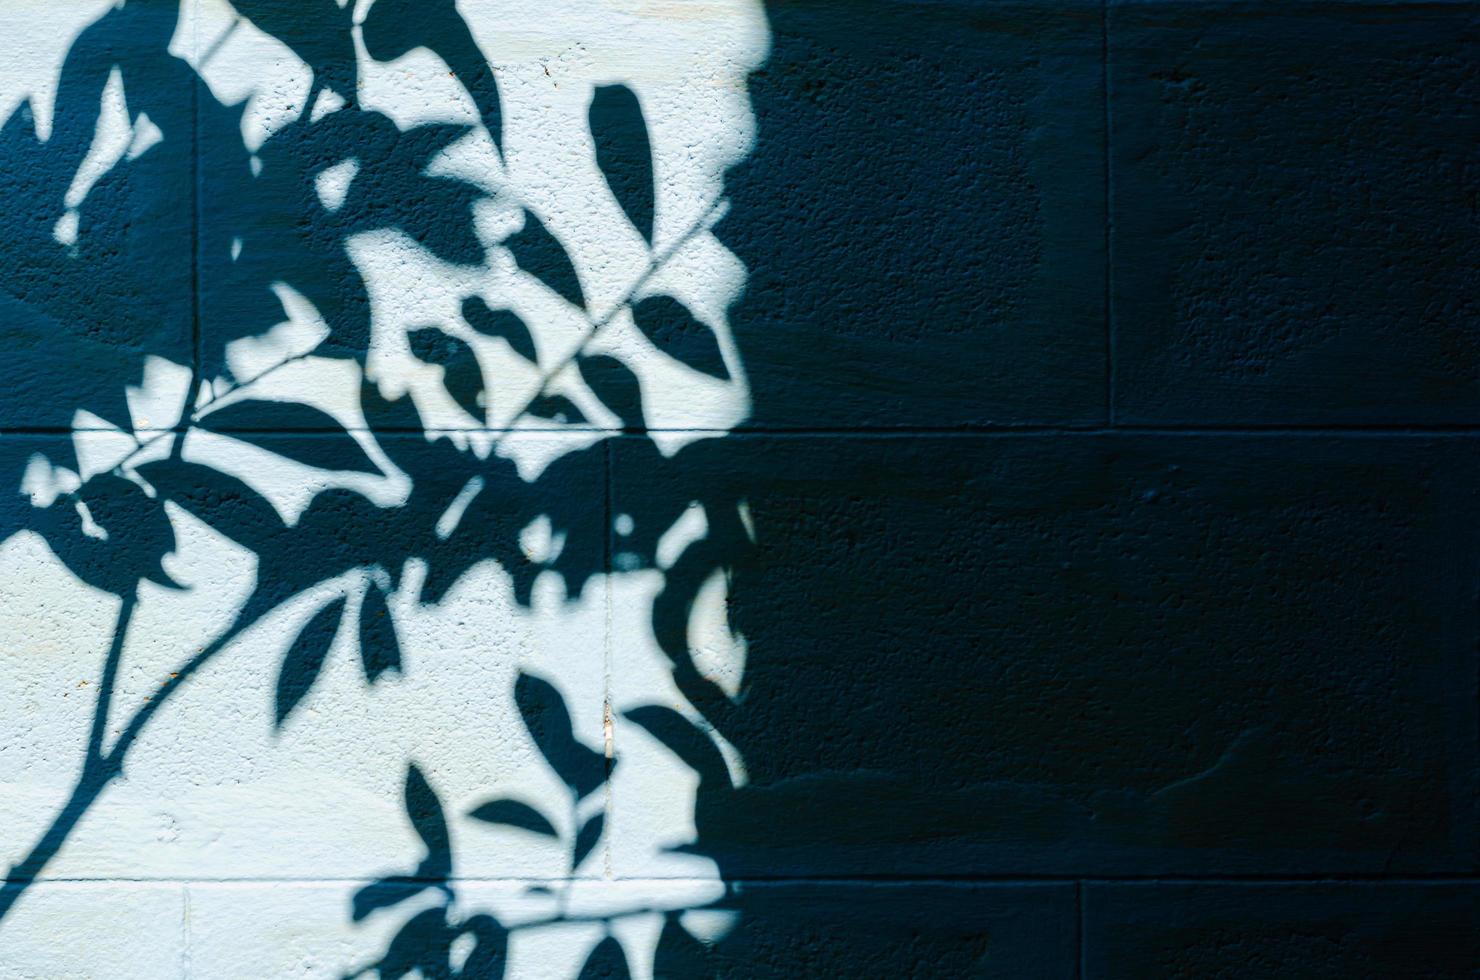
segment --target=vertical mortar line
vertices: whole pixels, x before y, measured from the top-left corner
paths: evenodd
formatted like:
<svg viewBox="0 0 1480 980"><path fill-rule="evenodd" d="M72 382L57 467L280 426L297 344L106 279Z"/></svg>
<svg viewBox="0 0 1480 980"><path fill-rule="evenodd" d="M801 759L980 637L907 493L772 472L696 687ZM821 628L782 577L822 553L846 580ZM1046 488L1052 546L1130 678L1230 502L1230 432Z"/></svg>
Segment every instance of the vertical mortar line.
<svg viewBox="0 0 1480 980"><path fill-rule="evenodd" d="M1075 947L1076 951L1075 966L1075 975L1078 980L1084 980L1086 972L1085 923L1084 880L1077 880L1075 884L1075 904L1076 908L1075 925Z"/></svg>
<svg viewBox="0 0 1480 980"><path fill-rule="evenodd" d="M1108 24L1110 0L1101 0L1101 16L1103 128L1103 163L1104 255L1105 266L1103 292L1103 306L1105 321L1106 392L1105 397L1106 424L1112 427L1116 426L1115 399L1116 373L1115 367L1116 339L1112 283L1113 270L1112 205L1111 143L1112 123L1109 61L1110 53Z"/></svg>
<svg viewBox="0 0 1480 980"><path fill-rule="evenodd" d="M191 240L192 383L194 390L187 394L187 401L190 406L179 421L182 431L188 424L190 413L198 397L202 371L200 293L200 227L202 204L202 195L200 179L199 100L199 87L204 79L197 79L191 88L191 169L192 203ZM199 65L198 10L192 9L192 34L191 45L192 55ZM198 0L192 0L191 7L198 8Z"/></svg>
<svg viewBox="0 0 1480 980"><path fill-rule="evenodd" d="M611 781L615 761L612 695L612 639L613 617L612 597L613 587L613 467L614 469L612 441L621 435L606 438L603 452L604 498L602 511L604 524L602 533L604 580L603 679L603 725L605 745L606 782L604 786L607 840L604 850L604 878L613 878L610 829L612 824L614 802Z"/></svg>
<svg viewBox="0 0 1480 980"><path fill-rule="evenodd" d="M181 922L182 936L181 965L181 977L187 980L192 976L190 884L185 882L181 885L182 899L182 918Z"/></svg>

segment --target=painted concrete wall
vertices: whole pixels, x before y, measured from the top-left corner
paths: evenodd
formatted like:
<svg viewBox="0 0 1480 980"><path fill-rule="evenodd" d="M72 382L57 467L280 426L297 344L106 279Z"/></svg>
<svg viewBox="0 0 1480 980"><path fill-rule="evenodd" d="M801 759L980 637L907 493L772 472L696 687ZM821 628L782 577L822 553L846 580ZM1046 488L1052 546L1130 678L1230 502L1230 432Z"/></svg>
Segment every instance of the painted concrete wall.
<svg viewBox="0 0 1480 980"><path fill-rule="evenodd" d="M5 371L0 380L0 864L0 977L1195 976L1470 976L1480 964L1477 411L1476 224L1480 9L1468 3L971 3L955 0L609 2L12 1L0 9L0 180Z"/></svg>

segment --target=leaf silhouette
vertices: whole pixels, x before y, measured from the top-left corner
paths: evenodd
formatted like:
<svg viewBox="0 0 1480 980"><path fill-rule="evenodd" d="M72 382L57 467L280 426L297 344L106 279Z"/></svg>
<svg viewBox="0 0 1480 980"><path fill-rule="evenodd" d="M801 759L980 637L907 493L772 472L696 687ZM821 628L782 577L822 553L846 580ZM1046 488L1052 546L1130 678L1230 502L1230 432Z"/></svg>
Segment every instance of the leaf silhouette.
<svg viewBox="0 0 1480 980"><path fill-rule="evenodd" d="M72 246L62 246L51 234L73 174L93 145L105 87L115 69L122 79L132 119L156 91L174 96L148 102L150 117L167 136L187 136L194 72L164 51L177 27L180 7L138 3L127 9L115 4L76 36L58 72L47 71L56 84L50 108L52 130L48 141L37 141L31 100L7 108L0 134L0 170L5 177L6 234L0 248L4 285L0 290L0 321L5 323L6 356L0 364L0 389L8 393L7 425L69 427L74 408L85 407L127 428L123 385L137 384L145 357L151 353L188 363L188 343L182 343L178 323L190 317L190 201L194 198L188 152L171 152L170 140L132 159L122 159L95 183L78 210L79 230ZM12 45L24 49L27 43L11 30Z"/></svg>
<svg viewBox="0 0 1480 980"><path fill-rule="evenodd" d="M450 263L467 265L480 263L484 256L483 242L477 237L473 217L474 204L484 195L481 190L463 181L444 177L419 176L406 181L409 193L404 194L396 210L395 224L416 241L424 245L441 259ZM385 210L382 202L376 210Z"/></svg>
<svg viewBox="0 0 1480 980"><path fill-rule="evenodd" d="M664 585L654 600L650 618L653 636L673 665L675 682L693 707L722 731L728 727L727 720L734 717L735 703L712 679L705 677L697 667L688 640L688 625L703 583L715 571L731 565L735 556L747 554L753 546L733 499L727 504L713 504L704 499L705 512L710 518L709 533L705 538L687 548L667 573ZM653 446L649 458L659 455Z"/></svg>
<svg viewBox="0 0 1480 980"><path fill-rule="evenodd" d="M703 784L729 786L728 769L720 752L710 736L677 711L661 705L650 705L623 711L623 716L647 731L698 774Z"/></svg>
<svg viewBox="0 0 1480 980"><path fill-rule="evenodd" d="M357 94L354 47L350 31L353 5L340 5L331 0L296 0L292 4L278 0L233 0L236 9L260 28L286 45L313 69L315 86L332 88L345 99L353 100Z"/></svg>
<svg viewBox="0 0 1480 980"><path fill-rule="evenodd" d="M538 356L536 347L527 324L511 310L504 309L492 310L480 296L469 296L462 302L462 316L472 329L485 336L504 339L514 352L531 363L538 364Z"/></svg>
<svg viewBox="0 0 1480 980"><path fill-rule="evenodd" d="M601 402L618 417L623 428L640 430L646 427L640 384L635 374L623 363L615 358L604 355L579 357L577 365L582 378Z"/></svg>
<svg viewBox="0 0 1480 980"><path fill-rule="evenodd" d="M588 119L595 146L596 160L614 197L632 223L651 245L653 236L655 196L653 155L649 136L642 110L636 95L625 85L596 87L588 111Z"/></svg>
<svg viewBox="0 0 1480 980"><path fill-rule="evenodd" d="M439 153L465 137L474 127L463 123L427 122L403 130L391 119L378 112L360 111L353 117L345 117L348 123L360 122L373 131L377 143L367 175L373 178L377 169L376 160L388 171L400 171L396 176L422 173ZM358 145L353 133L347 133L338 145L346 149L353 147L362 158L367 154L365 148ZM387 203L382 194L379 206L383 210ZM373 201L365 201L366 207L376 207ZM383 213L383 218L395 218L391 213Z"/></svg>
<svg viewBox="0 0 1480 980"><path fill-rule="evenodd" d="M332 331L320 351L363 360L369 341L369 295L345 245L351 235L386 228L397 228L451 263L476 263L484 259L484 246L475 233L474 207L483 192L467 181L424 173L431 158L471 130L467 126L439 124L418 125L403 132L386 114L355 108L314 118L307 115L275 132L253 157L240 144L241 109L229 111L211 99L203 99L202 124L212 152L211 165L202 169L200 195L216 218L201 230L202 300L212 325L203 363L208 373L223 369L224 343L235 337L257 334L282 317L281 305L268 286L282 280L312 301ZM353 159L359 166L340 205L329 210L319 198L316 182L326 169Z"/></svg>
<svg viewBox="0 0 1480 980"><path fill-rule="evenodd" d="M558 833L548 820L535 808L517 800L509 799L498 799L481 804L469 813L470 817L491 824L510 826L551 837L557 837Z"/></svg>
<svg viewBox="0 0 1480 980"><path fill-rule="evenodd" d="M440 57L472 96L496 147L502 150L502 129L501 108L495 73L478 47L466 23L458 13L453 0L377 0L367 15L362 26L362 35L368 53L377 61L394 61L416 47L427 47Z"/></svg>
<svg viewBox="0 0 1480 980"><path fill-rule="evenodd" d="M352 900L352 921L359 922L377 910L393 906L418 894L430 886L428 882L409 876L392 876L373 882L357 891Z"/></svg>
<svg viewBox="0 0 1480 980"><path fill-rule="evenodd" d="M556 395L542 395L530 403L525 410L528 415L565 424L579 425L588 421L584 414L566 396Z"/></svg>
<svg viewBox="0 0 1480 980"><path fill-rule="evenodd" d="M397 568L396 554L400 540L385 537L399 522L399 514L378 507L361 493L343 488L331 488L317 492L292 529L259 556L256 597L277 595L278 602L297 592L361 566L385 562Z"/></svg>
<svg viewBox="0 0 1480 980"><path fill-rule="evenodd" d="M573 874L600 840L604 828L605 818L604 812L598 812L583 824L577 836L572 858L571 871Z"/></svg>
<svg viewBox="0 0 1480 980"><path fill-rule="evenodd" d="M475 353L468 344L433 327L427 327L413 331L409 337L412 353L422 362L441 366L444 371L443 385L460 406L481 425L485 421L483 373Z"/></svg>
<svg viewBox="0 0 1480 980"><path fill-rule="evenodd" d="M609 935L594 948L583 967L578 980L621 980L621 978L631 978L624 950L619 941Z"/></svg>
<svg viewBox="0 0 1480 980"><path fill-rule="evenodd" d="M295 163L311 181L337 158L348 158L352 148L359 165L341 206L331 214L321 212L321 218L342 236L389 227L397 228L450 263L478 263L484 258L484 248L474 229L474 206L484 196L479 187L460 179L425 173L433 157L472 131L467 125L440 123L419 125L403 132L393 121L377 112L333 113L308 127L297 153L322 145L323 151Z"/></svg>
<svg viewBox="0 0 1480 980"><path fill-rule="evenodd" d="M313 184L320 171L356 153L360 139L338 138L341 134L363 136L367 120L374 115L356 110L331 113L315 123L306 116L274 133L252 157L239 138L244 103L234 108L219 105L206 90L199 99L204 159L199 175L201 207L209 209L213 220L200 225L200 317L210 323L201 351L203 377L226 372L225 347L232 339L259 334L284 318L282 303L269 287L280 280L310 300L332 331L318 351L348 358L363 358L369 339L369 297L363 279L346 251L344 236L349 229L321 208ZM359 208L339 215L362 217ZM395 207L394 200L378 214Z"/></svg>
<svg viewBox="0 0 1480 980"><path fill-rule="evenodd" d="M427 848L428 853L419 870L422 877L443 878L451 873L451 847L448 827L440 800L419 768L412 762L408 767L405 785L405 808L414 829Z"/></svg>
<svg viewBox="0 0 1480 980"><path fill-rule="evenodd" d="M278 678L275 701L275 725L280 728L290 714L309 692L320 673L338 629L345 601L342 596L332 601L312 617L296 638L285 655Z"/></svg>
<svg viewBox="0 0 1480 980"><path fill-rule="evenodd" d="M542 282L569 302L584 310L585 302L579 279L571 259L566 250L533 212L526 211L524 227L521 231L505 240L503 244L510 251L519 267Z"/></svg>
<svg viewBox="0 0 1480 980"><path fill-rule="evenodd" d="M402 663L400 649L394 624L384 595L378 586L372 584L367 588L361 605L359 639L361 660L367 682L372 684L388 671L402 672Z"/></svg>
<svg viewBox="0 0 1480 980"><path fill-rule="evenodd" d="M172 458L141 464L136 471L161 494L229 538L260 554L268 548L270 543L285 527L276 509L261 495L241 480L213 468Z"/></svg>
<svg viewBox="0 0 1480 980"><path fill-rule="evenodd" d="M716 975L716 967L712 948L696 939L680 924L678 914L669 913L656 948L653 975L656 980L695 980Z"/></svg>
<svg viewBox="0 0 1480 980"><path fill-rule="evenodd" d="M77 492L77 496L87 507L93 521L109 535L106 544L113 563L129 569L134 578L145 578L171 588L181 588L163 568L161 558L175 549L176 541L173 529L160 501L152 499L135 482L110 473L103 473L90 478Z"/></svg>
<svg viewBox="0 0 1480 980"><path fill-rule="evenodd" d="M301 403L258 400L242 400L206 414L197 424L201 429L253 442L291 460L320 469L364 472L377 475L381 473L355 439L331 415ZM285 432L294 433L334 434L336 438L297 439L278 435ZM262 432L271 432L272 436L264 440Z"/></svg>
<svg viewBox="0 0 1480 980"><path fill-rule="evenodd" d="M633 319L639 330L660 350L696 370L720 379L728 379L730 375L717 341L711 329L699 321L678 301L667 295L646 298L632 307Z"/></svg>
<svg viewBox="0 0 1480 980"><path fill-rule="evenodd" d="M377 433L377 442L381 449L396 466L413 478L412 500L407 503L414 511L423 512L429 507L428 494L435 494L439 477L455 470L460 455L447 439L428 444L423 437L427 428L412 396L404 393L394 401L384 399L373 381L365 380L361 387L361 408L368 426ZM404 433L406 438L385 437L380 434L389 432ZM437 499L444 507L451 502L451 496ZM395 576L393 563L381 562Z"/></svg>
<svg viewBox="0 0 1480 980"><path fill-rule="evenodd" d="M460 980L501 980L505 974L508 940L508 930L489 914L477 914L464 921L461 930L462 934L474 936L475 944L459 971Z"/></svg>
<svg viewBox="0 0 1480 980"><path fill-rule="evenodd" d="M547 682L532 675L521 673L515 685L516 703L526 726L539 750L560 778L580 797L584 797L607 781L606 756L586 747L575 739L571 718L564 702L556 688Z"/></svg>
<svg viewBox="0 0 1480 980"><path fill-rule="evenodd" d="M143 577L174 589L181 587L163 570L162 557L175 549L175 534L160 500L149 499L144 490L131 481L107 472L90 478L73 496L59 498L52 506L38 512L29 523L44 538L60 560L77 576L92 586L120 595L131 594Z"/></svg>
<svg viewBox="0 0 1480 980"><path fill-rule="evenodd" d="M451 945L457 934L447 925L445 907L438 906L421 912L406 923L393 938L379 967L381 980L399 980L418 970L423 980L448 980L451 976Z"/></svg>
<svg viewBox="0 0 1480 980"><path fill-rule="evenodd" d="M393 401L386 400L381 394L376 383L366 378L361 381L361 408L369 427L377 431L394 430L420 433L425 427L413 398L406 394Z"/></svg>

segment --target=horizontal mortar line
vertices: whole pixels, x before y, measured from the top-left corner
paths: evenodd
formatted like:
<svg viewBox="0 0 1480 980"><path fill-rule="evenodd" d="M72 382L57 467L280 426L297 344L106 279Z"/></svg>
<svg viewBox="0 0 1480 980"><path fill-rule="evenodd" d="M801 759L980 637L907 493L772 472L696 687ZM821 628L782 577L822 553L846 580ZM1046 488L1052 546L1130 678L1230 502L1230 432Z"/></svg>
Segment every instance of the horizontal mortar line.
<svg viewBox="0 0 1480 980"><path fill-rule="evenodd" d="M201 429L215 434L267 436L338 436L347 432L389 435L457 434L523 435L538 436L600 434L625 437L644 437L649 434L693 434L738 437L753 436L809 437L904 436L1161 435L1173 436L1196 435L1408 436L1428 437L1480 435L1480 424L1443 426L1375 425L1153 425L1078 426L1070 425L1005 424L976 426L746 427L730 428L687 427L632 429L569 426L545 428L458 428L454 427L414 428L255 428L245 427ZM117 428L70 428L37 426L33 427L0 427L0 436L68 436L80 433L119 433ZM153 436L191 431L183 429L140 429L135 434Z"/></svg>
<svg viewBox="0 0 1480 980"><path fill-rule="evenodd" d="M1248 875L1098 875L1066 874L938 875L883 874L869 875L743 875L721 879L728 884L801 884L870 885L887 886L921 884L973 885L978 884L1157 884L1180 885L1203 884L1259 884L1282 885L1320 884L1480 884L1480 872L1458 872L1427 875ZM665 881L686 881L692 879L612 879L658 883Z"/></svg>
<svg viewBox="0 0 1480 980"><path fill-rule="evenodd" d="M711 877L612 877L459 876L446 879L403 877L399 881L409 886L434 884L442 880L452 883L512 883L543 884L593 883L644 885L679 884L817 884L862 886L1079 883L1092 884L1183 885L1254 884L1281 885L1350 884L1422 885L1427 884L1480 884L1480 872L1391 875L1369 874L1333 875L1094 875L1054 874L968 875L815 875L746 875L723 878ZM290 876L196 877L113 877L48 877L16 879L5 886L57 884L314 884L345 885L378 882L381 877L294 877Z"/></svg>
<svg viewBox="0 0 1480 980"><path fill-rule="evenodd" d="M102 885L106 884L151 885L324 885L361 886L381 882L385 878L372 876L350 878L328 877L267 877L188 878L178 877L134 877L88 878L84 877L19 879L0 887L59 885ZM682 878L664 879L496 877L458 877L443 879L425 879L397 876L397 884L411 888L432 886L442 883L455 884L518 884L550 886L590 883L644 885L671 884L695 884L712 886L724 882L718 878Z"/></svg>

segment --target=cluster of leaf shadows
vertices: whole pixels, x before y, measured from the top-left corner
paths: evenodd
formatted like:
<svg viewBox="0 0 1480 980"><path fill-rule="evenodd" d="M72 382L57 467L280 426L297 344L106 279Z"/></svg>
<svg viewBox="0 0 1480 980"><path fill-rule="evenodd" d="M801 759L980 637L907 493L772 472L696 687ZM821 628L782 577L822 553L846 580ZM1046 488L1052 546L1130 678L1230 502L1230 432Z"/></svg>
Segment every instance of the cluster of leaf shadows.
<svg viewBox="0 0 1480 980"><path fill-rule="evenodd" d="M365 570L357 643L367 684L404 669L387 598L411 558L427 563L420 601L434 604L476 562L495 561L512 577L518 602L528 603L538 575L556 572L572 597L612 564L612 529L588 517L610 481L611 449L605 441L558 458L530 483L496 452L485 459L429 438L411 397L385 402L374 383L362 383L361 406L380 447L413 484L405 504L384 509L351 490L322 491L291 527L262 495L238 478L184 458L182 448L195 429L219 432L318 469L381 473L359 443L331 417L303 404L243 398L220 410L197 397L204 379L225 378L231 391L252 383L229 373L225 345L263 332L285 317L273 283L286 283L313 303L330 332L313 356L366 361L370 337L369 293L345 246L349 235L396 228L449 263L478 264L486 258L471 217L481 190L459 180L424 173L429 160L468 132L466 127L438 124L402 130L385 115L354 104L358 82L348 3L235 0L238 14L289 45L315 72L308 105L332 90L346 106L282 126L251 154L240 137L243 106L223 105L187 62L168 53L181 6L173 0L123 0L79 34L64 60L49 139L39 139L29 103L0 127L0 190L9 220L0 244L0 301L8 350L0 378L7 419L50 437L0 439L0 540L23 528L38 532L78 579L122 598L77 785L56 818L0 888L0 919L41 873L103 790L124 773L127 753L162 705L235 637L293 596L347 572ZM736 511L741 482L726 474L712 439L665 458L647 437L641 390L630 369L613 357L576 355L577 371L627 431L625 464L642 473L645 492L624 503L634 522L620 543L624 569L655 566L658 539L693 501L704 505L711 530L670 567L652 613L652 627L683 693L720 731L734 704L691 661L686 632L695 597L715 570L730 567L749 545ZM131 616L143 581L179 589L162 562L177 545L164 504L171 502L258 556L257 586L230 626L171 674L133 717L109 717ZM405 804L428 855L412 875L371 885L354 899L355 919L430 887L449 900L410 919L372 970L384 977L501 977L508 932L491 916L449 917L455 880L446 818L424 774L410 767ZM44 508L15 491L38 445L55 465L78 467L68 434L77 408L131 432L125 388L138 384L151 354L195 367L167 457L91 476ZM483 124L501 149L502 123L496 79L451 0L375 0L361 28L369 55L389 61L418 46L435 50L472 95ZM651 244L656 196L646 123L631 90L599 88L589 108L598 161L622 210ZM554 687L525 675L514 694L536 742L578 802L606 783L610 762L576 741ZM94 139L105 87L116 71L132 124L147 116L163 141L119 162L70 207L65 196ZM650 296L630 304L636 323L662 351L712 376L728 374L713 334L672 297ZM276 680L275 721L280 727L313 688L348 605L341 595L314 615L286 653ZM482 425L487 381L467 344L430 325L410 337L414 356L441 366L448 393ZM535 214L526 210L523 230L503 243L523 269L583 311L586 305L572 260ZM653 705L628 715L697 769L708 791L728 793L729 777L709 735L673 710ZM466 325L534 363L538 352L529 328L516 314L471 297L461 309ZM525 804L495 798L472 812L474 818L553 835L553 821ZM540 517L566 542L549 561L532 561L520 547L519 532ZM344 201L331 211L316 195L317 175L350 159L359 164ZM525 413L565 424L585 422L569 399L541 389ZM595 949L581 976L625 976L622 947L610 937ZM600 841L600 813L570 840L572 871ZM697 953L672 921L662 942L674 963ZM454 971L448 951L460 936L472 937L473 952ZM438 522L459 499L467 505L451 534ZM69 207L78 222L70 240L55 231Z"/></svg>
<svg viewBox="0 0 1480 980"><path fill-rule="evenodd" d="M439 891L442 901L411 916L394 935L383 957L360 974L375 971L383 978L401 978L415 971L428 980L457 977L502 977L509 932L495 917L483 912L460 919L453 909L456 898L453 851L443 805L422 771L412 762L405 778L405 805L408 819L427 850L412 874L388 876L365 887L354 896L352 915L357 922L381 909L396 906L429 890ZM521 674L516 684L515 701L535 744L568 789L570 823L577 829L567 843L569 873L572 877L601 840L605 821L603 809L579 820L577 806L606 785L614 762L577 741L568 710L556 687L530 674ZM469 818L559 840L560 835L549 817L532 805L512 798L493 798L472 809ZM625 952L613 941L621 966L620 975L627 976ZM466 937L471 945L459 957L458 942ZM610 953L599 949L591 956L597 964ZM530 890L549 893L550 888L538 884ZM582 975L606 975L587 969Z"/></svg>
<svg viewBox="0 0 1480 980"><path fill-rule="evenodd" d="M386 980L417 974L427 980L504 977L510 931L496 917L482 912L463 917L456 911L457 887L449 826L442 802L420 767L409 763L403 796L407 816L426 852L412 873L388 876L363 887L353 898L352 915L356 922L382 910L394 908L431 890L439 900L407 918L395 933L381 959L347 979L375 973ZM566 839L569 873L572 877L600 843L605 823L604 809L580 819L578 808L607 784L617 761L587 747L576 738L567 706L555 686L531 674L521 674L515 685L515 703L536 746L567 788L569 823L576 830ZM661 976L702 977L711 951L688 935L671 912L660 938L656 961ZM477 805L467 814L471 819L561 841L562 836L546 813L523 801L499 796ZM610 933L589 952L578 980L630 977L626 952ZM654 706L634 711L628 716L661 737L674 720L688 727L689 722L670 709ZM560 911L546 922L576 921ZM529 892L551 894L547 885L530 885Z"/></svg>

